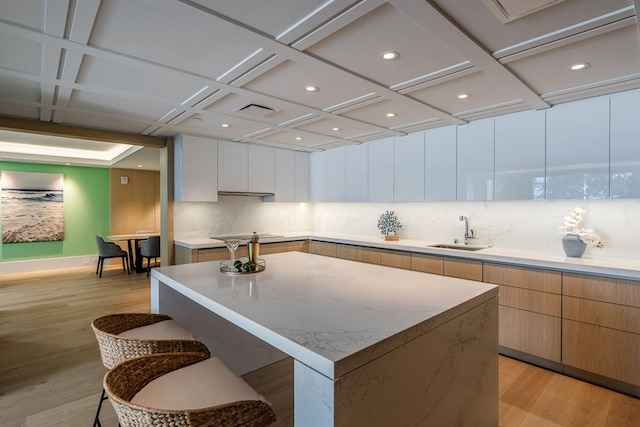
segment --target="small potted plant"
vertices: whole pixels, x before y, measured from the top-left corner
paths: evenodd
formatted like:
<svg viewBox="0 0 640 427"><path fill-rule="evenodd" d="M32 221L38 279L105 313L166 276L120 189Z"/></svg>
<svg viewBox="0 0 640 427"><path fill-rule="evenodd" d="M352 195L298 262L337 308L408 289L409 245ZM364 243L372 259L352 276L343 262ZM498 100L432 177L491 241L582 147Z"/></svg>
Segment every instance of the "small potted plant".
<svg viewBox="0 0 640 427"><path fill-rule="evenodd" d="M388 211L388 209L385 213L381 214L378 220L378 227L383 236L385 240L390 241L395 241L399 240L399 231L402 226L399 221L394 211Z"/></svg>
<svg viewBox="0 0 640 427"><path fill-rule="evenodd" d="M563 248L567 256L572 257L582 257L587 245L599 248L603 247L600 236L592 229L588 228L584 228L579 225L583 219L583 215L587 211L581 207L577 207L569 216L565 216L563 224L560 228L563 241Z"/></svg>

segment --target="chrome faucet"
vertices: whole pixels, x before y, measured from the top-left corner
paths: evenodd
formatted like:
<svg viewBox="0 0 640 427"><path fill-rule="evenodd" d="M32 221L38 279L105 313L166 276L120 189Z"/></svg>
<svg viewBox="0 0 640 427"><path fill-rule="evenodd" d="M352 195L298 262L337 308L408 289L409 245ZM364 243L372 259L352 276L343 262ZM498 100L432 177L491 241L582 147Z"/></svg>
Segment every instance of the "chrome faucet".
<svg viewBox="0 0 640 427"><path fill-rule="evenodd" d="M468 217L466 216L459 216L459 220L464 222L464 244L466 245L468 244L468 240L471 239L475 238L475 237L473 229L469 229L469 224Z"/></svg>

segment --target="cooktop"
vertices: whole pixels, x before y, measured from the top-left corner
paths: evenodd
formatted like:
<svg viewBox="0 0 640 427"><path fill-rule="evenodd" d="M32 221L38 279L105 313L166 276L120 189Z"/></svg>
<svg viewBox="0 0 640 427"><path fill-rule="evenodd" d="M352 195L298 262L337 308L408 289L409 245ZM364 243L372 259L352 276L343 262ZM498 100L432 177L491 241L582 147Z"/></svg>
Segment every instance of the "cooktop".
<svg viewBox="0 0 640 427"><path fill-rule="evenodd" d="M213 239L225 241L226 240L249 240L252 238L253 234L244 234L242 235L234 235L216 236L212 236L209 238ZM264 234L260 234L258 233L259 238L272 238L285 237L280 235Z"/></svg>

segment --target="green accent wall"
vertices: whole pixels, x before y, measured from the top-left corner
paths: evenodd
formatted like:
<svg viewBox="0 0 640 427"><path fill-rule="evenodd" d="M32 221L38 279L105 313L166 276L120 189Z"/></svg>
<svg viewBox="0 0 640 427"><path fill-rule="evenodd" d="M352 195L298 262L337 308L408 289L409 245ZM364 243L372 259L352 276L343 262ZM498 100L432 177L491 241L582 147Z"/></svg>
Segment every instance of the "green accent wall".
<svg viewBox="0 0 640 427"><path fill-rule="evenodd" d="M67 257L98 254L95 239L96 234L104 236L109 235L110 225L110 205L109 168L101 168L28 163L0 161L0 171L14 171L48 173L59 173L64 175L64 240L55 242L8 243L0 245L0 262L62 257Z"/></svg>

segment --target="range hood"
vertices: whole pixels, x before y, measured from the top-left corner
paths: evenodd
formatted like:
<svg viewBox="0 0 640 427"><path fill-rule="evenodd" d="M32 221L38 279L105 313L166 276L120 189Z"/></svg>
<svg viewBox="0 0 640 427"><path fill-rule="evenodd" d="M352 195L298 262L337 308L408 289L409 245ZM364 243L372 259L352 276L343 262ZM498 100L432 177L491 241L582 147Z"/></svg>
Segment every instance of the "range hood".
<svg viewBox="0 0 640 427"><path fill-rule="evenodd" d="M274 196L274 193L261 192L235 191L218 191L218 195L239 196L252 196L261 197L270 196Z"/></svg>

